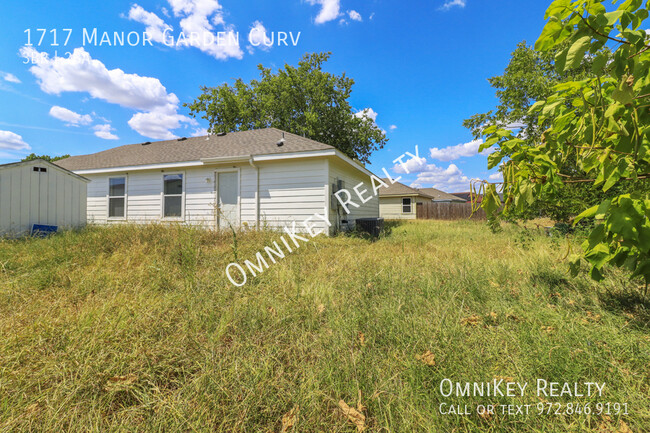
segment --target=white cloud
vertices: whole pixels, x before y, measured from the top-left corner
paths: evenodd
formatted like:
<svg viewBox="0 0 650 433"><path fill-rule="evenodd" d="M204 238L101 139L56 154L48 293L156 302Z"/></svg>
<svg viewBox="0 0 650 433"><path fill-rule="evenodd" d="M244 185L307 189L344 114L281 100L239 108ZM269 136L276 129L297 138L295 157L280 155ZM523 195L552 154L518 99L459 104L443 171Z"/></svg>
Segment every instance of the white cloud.
<svg viewBox="0 0 650 433"><path fill-rule="evenodd" d="M362 21L362 17L360 13L354 10L350 10L348 11L347 11L349 18L352 20L361 22Z"/></svg>
<svg viewBox="0 0 650 433"><path fill-rule="evenodd" d="M470 157L478 154L480 145L484 143L482 139L478 139L469 142L443 148L430 148L430 156L434 159L447 162L458 159L462 157ZM493 149L487 149L480 153L486 155L494 151Z"/></svg>
<svg viewBox="0 0 650 433"><path fill-rule="evenodd" d="M376 122L376 119L378 115L377 111L376 113L372 108L365 108L355 113L354 116L359 118L366 117L370 119L374 122Z"/></svg>
<svg viewBox="0 0 650 433"><path fill-rule="evenodd" d="M455 164L450 164L447 168L439 167L434 164L428 164L426 170L419 173L415 182L421 185L428 185L446 192L460 192L469 190L471 179L465 175L463 173Z"/></svg>
<svg viewBox="0 0 650 433"><path fill-rule="evenodd" d="M102 62L92 58L83 48L77 48L69 58L56 57L51 59L29 47L25 47L20 50L22 55L34 55L37 63L29 69L38 78L41 90L51 94L59 94L65 91L87 92L93 97L129 108L145 111L145 113L136 113L128 124L140 134L155 139L176 137L168 130L179 127L179 122L195 123L194 119L177 114L179 101L175 94L168 92L157 78L139 76L135 74L127 74L119 69L108 70ZM166 126L157 122L164 119L171 120Z"/></svg>
<svg viewBox="0 0 650 433"><path fill-rule="evenodd" d="M17 84L21 83L21 80L19 79L14 75L10 73L3 72L2 74L2 78L6 81L13 83L17 83Z"/></svg>
<svg viewBox="0 0 650 433"><path fill-rule="evenodd" d="M82 115L60 106L52 106L49 112L49 115L64 122L69 126L73 126L86 125L92 123L92 117L86 114Z"/></svg>
<svg viewBox="0 0 650 433"><path fill-rule="evenodd" d="M394 131L395 130L399 128L395 125L390 125L389 128L390 131Z"/></svg>
<svg viewBox="0 0 650 433"><path fill-rule="evenodd" d="M336 19L340 14L340 0L307 0L308 3L312 5L320 5L321 9L315 20L315 24L322 24Z"/></svg>
<svg viewBox="0 0 650 433"><path fill-rule="evenodd" d="M166 29L174 29L168 25L159 17L155 13L147 11L137 4L133 4L128 14L128 19L145 24L145 31L153 42L164 43L165 39L164 33Z"/></svg>
<svg viewBox="0 0 650 433"><path fill-rule="evenodd" d="M32 148L23 140L22 136L9 131L0 130L0 150L18 151L25 150L29 150Z"/></svg>
<svg viewBox="0 0 650 433"><path fill-rule="evenodd" d="M190 136L195 137L205 136L209 134L208 130L205 128L195 128Z"/></svg>
<svg viewBox="0 0 650 433"><path fill-rule="evenodd" d="M94 133L97 137L108 140L116 140L120 138L110 132L115 129L109 124L101 124L93 126Z"/></svg>
<svg viewBox="0 0 650 433"><path fill-rule="evenodd" d="M418 173L426 170L428 166L426 158L420 157L414 157L407 160L402 164L398 163L394 165L393 170L396 173L402 174L413 173Z"/></svg>
<svg viewBox="0 0 650 433"><path fill-rule="evenodd" d="M463 8L466 6L466 0L447 0L440 9L445 11L450 9L454 7L458 7Z"/></svg>
<svg viewBox="0 0 650 433"><path fill-rule="evenodd" d="M176 138L178 137L169 130L180 128L182 123L187 123L195 126L197 122L193 119L174 113L167 113L159 111L152 111L154 112L136 113L128 122L129 126L144 136L155 139L167 140Z"/></svg>
<svg viewBox="0 0 650 433"><path fill-rule="evenodd" d="M217 0L168 0L175 16L181 18L180 27L186 37L185 42L180 45L192 46L220 60L225 60L231 57L241 59L243 55L235 30L232 26L227 26L223 18L222 7ZM214 26L223 26L224 30L219 32L220 38L213 33ZM198 38L189 37L193 33L198 34Z"/></svg>
<svg viewBox="0 0 650 433"><path fill-rule="evenodd" d="M503 175L501 172L497 172L489 175L489 180L496 181L498 182L503 181Z"/></svg>
<svg viewBox="0 0 650 433"><path fill-rule="evenodd" d="M270 50L273 41L268 38L266 29L261 21L256 21L252 24L248 39L250 43L247 47L249 54L253 54L255 49L260 49L266 51Z"/></svg>
<svg viewBox="0 0 650 433"><path fill-rule="evenodd" d="M129 122L130 126L140 134L155 139L176 137L168 130L178 128L181 123L196 124L195 120L177 113L180 99L173 93L169 93L158 79L126 73L120 69L109 70L101 61L94 59L82 48L76 48L68 58L59 57L51 58L46 54L37 52L33 47L23 47L20 51L23 56L34 57L36 64L30 68L30 72L37 77L41 89L46 93L59 95L63 92L86 92L95 98L144 112L135 114ZM161 120L168 120L168 124L160 124Z"/></svg>

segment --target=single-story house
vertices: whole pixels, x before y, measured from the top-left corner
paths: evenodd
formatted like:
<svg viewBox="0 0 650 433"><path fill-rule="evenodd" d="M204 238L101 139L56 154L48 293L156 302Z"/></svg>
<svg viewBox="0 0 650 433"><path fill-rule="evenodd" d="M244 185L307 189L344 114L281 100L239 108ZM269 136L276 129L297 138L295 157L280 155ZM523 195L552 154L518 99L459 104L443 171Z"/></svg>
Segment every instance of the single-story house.
<svg viewBox="0 0 650 433"><path fill-rule="evenodd" d="M60 228L80 228L86 224L86 199L88 179L42 159L36 159L28 161L0 165L0 236L19 236L30 233L34 230L48 231Z"/></svg>
<svg viewBox="0 0 650 433"><path fill-rule="evenodd" d="M464 203L466 200L455 195L444 192L435 188L422 188L418 190L434 198L431 200L434 202L453 202Z"/></svg>
<svg viewBox="0 0 650 433"><path fill-rule="evenodd" d="M304 231L302 221L311 217L310 225L316 231L334 232L338 229L352 228L357 218L379 217L379 199L372 195L371 173L360 163L350 158L332 146L273 128L263 129L126 145L88 155L74 156L61 160L57 164L89 179L87 212L89 223L108 224L126 222L176 222L221 229L232 227L291 227L295 221L297 230ZM372 197L365 203L356 200L360 207L350 207L351 213L346 215L332 195L341 188L354 193L352 188L363 183L359 190L367 189ZM324 220L312 218L315 213L328 216L331 227Z"/></svg>
<svg viewBox="0 0 650 433"><path fill-rule="evenodd" d="M391 183L390 179L385 178L381 180L389 186L385 188L383 186L379 191L379 212L381 217L387 219L416 219L417 209L417 203L424 203L431 202L433 197L417 189L410 187L399 182Z"/></svg>

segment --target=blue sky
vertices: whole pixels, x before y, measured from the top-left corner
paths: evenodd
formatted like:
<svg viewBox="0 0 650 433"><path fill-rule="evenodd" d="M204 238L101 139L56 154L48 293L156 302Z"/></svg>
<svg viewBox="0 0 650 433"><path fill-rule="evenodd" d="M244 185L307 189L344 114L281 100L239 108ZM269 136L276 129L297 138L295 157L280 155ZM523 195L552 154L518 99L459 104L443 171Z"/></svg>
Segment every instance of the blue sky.
<svg viewBox="0 0 650 433"><path fill-rule="evenodd" d="M51 155L92 153L125 144L199 134L209 125L204 121L191 119L182 104L199 96L201 86L215 86L239 77L248 80L258 77L257 64L278 68L286 63L295 64L305 52L332 51L332 56L325 69L335 73L344 72L356 81L351 101L354 109L370 114L390 138L386 147L372 155L370 169L379 174L384 167L402 176L405 184L439 188L449 192L468 190L469 178L498 179L494 172L487 172L485 155L476 155L478 145L462 125L463 118L492 109L497 101L486 79L503 71L516 44L524 39L532 44L542 30L547 1L416 0L411 2L380 0L178 0L34 2L30 0L4 4L0 54L0 163L15 161L32 152ZM275 36L273 47L253 46L248 37L264 34ZM392 162L407 151L414 154L417 144L420 158L407 157L410 174ZM177 41L182 34L189 38L192 32L215 35L215 44L209 40ZM113 33L131 35L134 46L114 44ZM278 32L286 32L288 45L277 46ZM227 35L240 34L237 45ZM83 35L91 35L97 29L96 41ZM151 45L142 41L145 30ZM105 31L111 42L101 39Z"/></svg>

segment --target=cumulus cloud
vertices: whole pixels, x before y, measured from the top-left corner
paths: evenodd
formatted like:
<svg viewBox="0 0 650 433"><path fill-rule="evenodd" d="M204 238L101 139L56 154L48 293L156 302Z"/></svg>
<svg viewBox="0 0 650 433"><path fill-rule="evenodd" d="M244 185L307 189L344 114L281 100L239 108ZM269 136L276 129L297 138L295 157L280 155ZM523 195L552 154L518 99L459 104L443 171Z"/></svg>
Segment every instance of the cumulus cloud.
<svg viewBox="0 0 650 433"><path fill-rule="evenodd" d="M402 164L398 162L393 167L393 172L401 174L414 173L418 173L426 170L428 166L426 158L416 156L411 158L407 160Z"/></svg>
<svg viewBox="0 0 650 433"><path fill-rule="evenodd" d="M2 77L5 81L18 84L21 83L21 80L19 79L14 75L10 73L5 72L1 72Z"/></svg>
<svg viewBox="0 0 650 433"><path fill-rule="evenodd" d="M128 122L129 126L142 135L150 138L166 140L177 138L170 130L176 129L182 126L181 123L187 123L194 126L197 122L193 119L174 113L168 113L157 111L142 113L136 113Z"/></svg>
<svg viewBox="0 0 650 433"><path fill-rule="evenodd" d="M395 130L399 128L395 125L390 125L389 128L390 131L394 131Z"/></svg>
<svg viewBox="0 0 650 433"><path fill-rule="evenodd" d="M176 137L169 130L178 128L181 123L196 125L195 120L177 113L180 99L173 93L169 93L158 79L126 73L120 69L109 70L101 61L94 59L82 48L76 48L69 57L57 57L51 58L46 54L37 52L33 47L23 47L20 52L24 56L34 57L36 63L29 70L36 77L41 89L46 93L59 95L64 92L85 92L98 99L142 112L135 114L128 124L141 135L155 139Z"/></svg>
<svg viewBox="0 0 650 433"><path fill-rule="evenodd" d="M458 159L462 157L470 157L478 154L480 145L484 143L482 139L478 139L469 142L443 148L430 148L430 154L431 158L446 162ZM487 149L480 153L486 155L494 151L494 149Z"/></svg>
<svg viewBox="0 0 650 433"><path fill-rule="evenodd" d="M16 151L29 150L32 148L23 140L22 136L19 135L10 131L0 130L0 149L3 150Z"/></svg>
<svg viewBox="0 0 650 433"><path fill-rule="evenodd" d="M370 119L375 123L378 115L378 113L376 112L371 108L363 108L365 109L359 111L354 114L354 116L359 118L366 117Z"/></svg>
<svg viewBox="0 0 650 433"><path fill-rule="evenodd" d="M352 20L361 22L362 21L362 17L360 13L354 10L350 10L348 11L347 11L349 18Z"/></svg>
<svg viewBox="0 0 650 433"><path fill-rule="evenodd" d="M308 3L312 5L320 5L321 9L315 20L315 24L322 24L336 19L340 14L340 0L307 0Z"/></svg>
<svg viewBox="0 0 650 433"><path fill-rule="evenodd" d="M167 24L159 17L155 13L147 11L138 4L134 4L129 11L127 17L129 19L141 23L145 25L145 31L153 42L164 43L165 39L164 33L167 28L173 30L173 28Z"/></svg>
<svg viewBox="0 0 650 433"><path fill-rule="evenodd" d="M100 124L93 126L94 135L100 138L108 140L115 140L119 139L119 137L110 132L115 129L109 124Z"/></svg>
<svg viewBox="0 0 650 433"><path fill-rule="evenodd" d="M447 0L440 9L445 11L450 9L454 7L464 8L466 5L466 0Z"/></svg>
<svg viewBox="0 0 650 433"><path fill-rule="evenodd" d="M249 54L253 54L255 49L260 49L266 51L271 50L272 41L268 38L266 29L261 21L255 21L252 25L249 34L249 39L248 37L250 43L247 47Z"/></svg>
<svg viewBox="0 0 650 433"><path fill-rule="evenodd" d="M66 123L67 126L72 126L87 125L92 123L92 117L89 115L82 115L60 106L52 106L49 112L49 115Z"/></svg>
<svg viewBox="0 0 650 433"><path fill-rule="evenodd" d="M191 136L194 137L196 137L205 136L209 134L208 130L205 128L195 128L192 132Z"/></svg>
<svg viewBox="0 0 650 433"><path fill-rule="evenodd" d="M423 185L425 184L430 185L434 188L447 192L460 192L469 190L471 179L465 175L455 164L450 164L447 168L437 166L434 164L428 164L425 170L419 173L415 182Z"/></svg>
<svg viewBox="0 0 650 433"><path fill-rule="evenodd" d="M192 46L220 60L231 58L241 59L243 55L236 33L232 26L227 26L223 17L222 7L217 0L169 0L174 16L181 18L180 27L187 39L181 45ZM214 26L223 26L221 38L214 34ZM191 33L199 34L199 38L190 38Z"/></svg>
<svg viewBox="0 0 650 433"><path fill-rule="evenodd" d="M489 175L489 180L498 182L503 181L503 175L501 172L497 172Z"/></svg>

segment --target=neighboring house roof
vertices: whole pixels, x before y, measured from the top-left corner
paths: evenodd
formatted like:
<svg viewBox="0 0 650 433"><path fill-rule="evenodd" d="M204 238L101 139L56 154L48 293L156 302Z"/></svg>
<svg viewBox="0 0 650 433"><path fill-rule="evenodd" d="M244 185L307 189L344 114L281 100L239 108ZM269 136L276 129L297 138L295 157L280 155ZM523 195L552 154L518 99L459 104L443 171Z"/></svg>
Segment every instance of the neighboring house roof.
<svg viewBox="0 0 650 433"><path fill-rule="evenodd" d="M462 192L458 193L453 193L451 194L462 199L467 202L471 202L472 200L472 193L470 192ZM474 199L477 203L481 203L482 201L482 195L474 194Z"/></svg>
<svg viewBox="0 0 650 433"><path fill-rule="evenodd" d="M140 143L122 146L96 153L87 155L74 156L57 161L56 164L68 170L74 171L170 163L188 162L211 158L227 158L246 157L258 155L278 154L335 149L332 146L273 128L228 133L222 136L212 135L154 142L147 144ZM276 144L284 136L285 141L281 147Z"/></svg>
<svg viewBox="0 0 650 433"><path fill-rule="evenodd" d="M55 163L52 163L40 158L30 160L4 164L0 165L0 169L3 169L17 166L26 165L44 165L61 171L71 176L79 179L85 182L90 182L90 180L67 169L62 167Z"/></svg>
<svg viewBox="0 0 650 433"><path fill-rule="evenodd" d="M396 196L421 196L430 199L434 198L429 195L424 193L420 190L410 187L399 182L391 183L390 179L384 178L381 180L389 186L386 188L382 186L379 190L379 197Z"/></svg>
<svg viewBox="0 0 650 433"><path fill-rule="evenodd" d="M422 188L419 190L430 196L436 201L446 201L465 202L466 200L459 197L455 195L447 193L437 189L433 188Z"/></svg>

